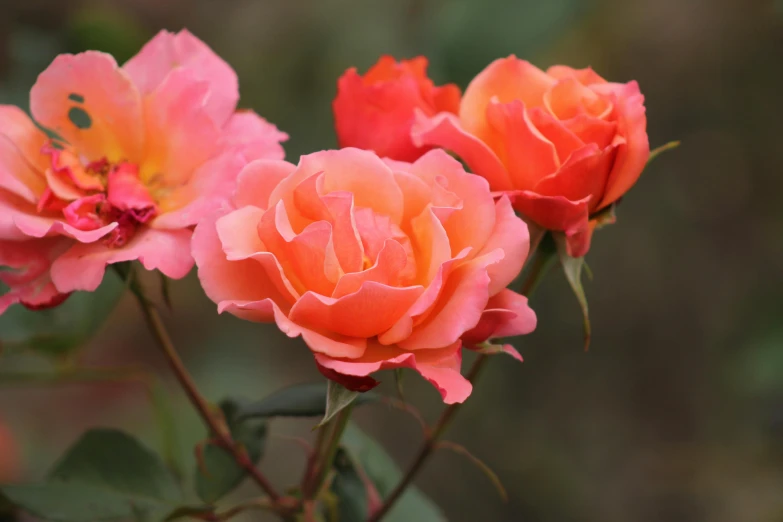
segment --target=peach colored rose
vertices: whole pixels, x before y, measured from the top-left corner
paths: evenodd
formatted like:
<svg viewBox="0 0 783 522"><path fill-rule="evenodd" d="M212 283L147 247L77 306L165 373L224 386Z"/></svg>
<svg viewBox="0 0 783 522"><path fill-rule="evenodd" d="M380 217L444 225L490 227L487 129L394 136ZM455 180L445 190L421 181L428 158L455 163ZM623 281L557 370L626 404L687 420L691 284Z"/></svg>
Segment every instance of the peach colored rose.
<svg viewBox="0 0 783 522"><path fill-rule="evenodd" d="M356 147L374 151L380 156L405 161L413 161L432 148L415 146L411 141L410 130L417 109L430 116L442 112L456 113L459 107L460 92L458 87L452 84L436 87L426 74L427 59L421 56L398 62L391 56L382 56L374 66L370 68L364 76L360 76L355 68L348 69L338 81L338 90L333 106L336 130L340 147Z"/></svg>
<svg viewBox="0 0 783 522"><path fill-rule="evenodd" d="M0 298L0 310L17 301L34 308L57 304L71 291L96 289L108 264L139 259L148 270L157 269L172 278L183 277L194 264L189 249L193 226L201 216L214 210L221 198L230 194L239 171L250 159L284 157L280 142L288 137L251 111L234 111L239 96L236 74L202 42L186 31L177 34L161 32L121 68L110 55L94 52L59 56L39 77L31 92L30 106L36 122L56 135L53 139L39 129L27 115L14 106L0 105L0 263L17 270L0 274L1 280L12 289Z"/></svg>
<svg viewBox="0 0 783 522"><path fill-rule="evenodd" d="M590 69L577 70L564 66L552 66L546 73L527 62L512 56L492 63L471 82L462 98L458 118L450 114L430 115L419 113L413 129L413 140L416 144L442 147L459 155L474 172L486 178L493 190L506 193L523 215L545 229L565 232L570 255L578 258L588 251L593 224L590 218L619 199L639 178L650 152L647 134L644 100L635 81L624 84L607 82Z"/></svg>
<svg viewBox="0 0 783 522"><path fill-rule="evenodd" d="M20 469L21 467L19 449L11 433L1 421L0 424L0 484L8 483L19 478Z"/></svg>
<svg viewBox="0 0 783 522"><path fill-rule="evenodd" d="M530 246L526 224L516 216L506 196L494 202L485 179L466 173L459 163L442 151L431 151L412 164L380 159L372 152L351 148L304 155L298 166L280 161L259 160L249 164L241 173L232 204L197 226L192 245L202 286L219 309L251 321L274 321L289 337L303 336L323 374L353 389L367 390L377 383L368 375L382 369L412 367L439 389L446 403L462 402L471 392L471 384L460 375L462 335L472 331L471 344L492 337L529 333L537 322L525 299L505 288L519 273Z"/></svg>

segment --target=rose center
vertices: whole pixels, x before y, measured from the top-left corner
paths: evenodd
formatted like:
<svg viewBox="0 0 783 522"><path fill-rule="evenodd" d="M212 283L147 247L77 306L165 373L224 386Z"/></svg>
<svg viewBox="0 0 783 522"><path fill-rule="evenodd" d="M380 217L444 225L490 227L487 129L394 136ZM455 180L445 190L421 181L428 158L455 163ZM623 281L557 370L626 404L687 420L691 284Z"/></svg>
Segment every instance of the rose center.
<svg viewBox="0 0 783 522"><path fill-rule="evenodd" d="M158 214L158 206L140 177L138 165L124 161L111 163L105 158L89 162L80 157L75 151L53 140L42 148L42 154L50 156L51 164L46 173L47 187L38 202L38 213L60 215L70 226L83 231L95 230L115 224L117 225L104 236L104 242L111 247L122 247L134 236L140 226L148 222Z"/></svg>

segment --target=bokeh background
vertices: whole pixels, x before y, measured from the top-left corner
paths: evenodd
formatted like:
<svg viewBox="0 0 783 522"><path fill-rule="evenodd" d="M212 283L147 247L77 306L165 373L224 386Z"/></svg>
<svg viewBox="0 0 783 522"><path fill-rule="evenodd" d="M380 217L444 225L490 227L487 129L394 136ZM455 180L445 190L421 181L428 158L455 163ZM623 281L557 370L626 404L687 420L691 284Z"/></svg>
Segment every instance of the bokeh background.
<svg viewBox="0 0 783 522"><path fill-rule="evenodd" d="M2 0L0 6L0 102L24 105L35 78L58 53L99 48L124 61L160 29L190 29L223 56L239 73L243 106L253 108L292 136L285 146L290 161L307 152L336 146L330 104L338 75L353 65L364 71L384 52L403 57L425 54L436 82L454 81L462 87L494 58L514 53L544 67L557 63L594 67L601 75L617 81L638 80L646 97L649 136L653 146L678 138L684 145L656 160L619 207L619 223L596 234L588 259L595 278L586 284L595 336L589 353L582 351L579 309L560 272L553 271L532 300L541 322L535 333L516 342L526 362L496 358L448 434L496 470L511 496L504 505L485 476L459 455L441 452L432 459L416 483L443 508L450 521L599 522L773 522L783 520L783 224L781 152L783 101L783 2L767 0L166 0L83 1ZM162 377L179 438L168 451L186 467L192 466L191 446L205 434L178 389L173 385L133 303L110 276L98 296L74 296L65 309L36 317L17 309L0 323L5 352L0 362L0 416L21 443L22 477L36 478L88 427L110 425L130 430L157 448L165 446L144 388L135 383L32 383L2 377L72 365L148 365ZM204 392L215 401L225 395L260 397L287 384L320 379L307 349L270 327L218 316L192 276L171 285L173 310L166 315L177 343ZM402 412L367 406L356 415L359 424L378 438L404 467L421 439L415 422ZM295 482L305 458L285 435L310 435L311 421L276 422L263 466L279 484ZM405 379L406 395L432 419L441 407L437 393L412 374ZM64 347L52 333L68 332L77 341L98 327L98 333L75 354L50 358ZM37 336L30 351L19 341L32 330Z"/></svg>

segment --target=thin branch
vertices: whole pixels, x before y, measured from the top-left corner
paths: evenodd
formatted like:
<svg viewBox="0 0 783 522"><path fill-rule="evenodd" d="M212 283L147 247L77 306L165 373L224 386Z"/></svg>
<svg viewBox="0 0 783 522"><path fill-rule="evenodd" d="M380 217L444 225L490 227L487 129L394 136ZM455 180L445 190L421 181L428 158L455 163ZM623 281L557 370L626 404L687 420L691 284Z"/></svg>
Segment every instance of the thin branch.
<svg viewBox="0 0 783 522"><path fill-rule="evenodd" d="M218 421L218 416L197 389L196 385L176 350L165 326L156 308L146 297L140 285L132 273L127 276L132 278L130 285L132 292L136 297L145 320L162 351L169 365L189 399L216 440L217 444L231 454L237 462L269 497L274 505L279 505L280 495L271 483L254 464L245 450L233 440L228 428L222 420Z"/></svg>

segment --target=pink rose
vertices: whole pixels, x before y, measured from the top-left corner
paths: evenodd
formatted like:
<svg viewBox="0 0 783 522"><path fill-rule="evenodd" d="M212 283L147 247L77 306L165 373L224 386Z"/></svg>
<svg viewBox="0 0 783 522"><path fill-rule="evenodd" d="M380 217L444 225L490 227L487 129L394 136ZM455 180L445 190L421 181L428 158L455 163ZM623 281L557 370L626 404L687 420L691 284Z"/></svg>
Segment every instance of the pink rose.
<svg viewBox="0 0 783 522"><path fill-rule="evenodd" d="M246 320L273 322L290 337L301 336L312 351L322 373L352 389L365 390L377 384L369 375L381 369L412 367L439 389L446 403L465 401L472 387L460 374L462 337L470 331L472 344L491 337L517 335L532 331L537 321L525 298L505 288L518 274L529 250L528 227L515 214L506 196L494 202L485 179L466 173L460 164L442 151L431 151L412 164L379 159L374 153L351 148L304 155L298 166L280 161L253 161L240 173L232 204L198 224L192 244L202 286L221 312L227 311Z"/></svg>
<svg viewBox="0 0 783 522"><path fill-rule="evenodd" d="M519 212L542 228L565 232L570 255L580 257L588 251L595 220L591 218L618 200L638 179L650 154L643 97L636 82L624 84L608 82L590 69L577 70L566 66L552 66L545 72L525 61L511 56L495 61L473 79L462 98L458 117L445 113L434 116L419 113L412 132L414 144L442 147L460 156L475 173L487 178L493 191L507 193Z"/></svg>
<svg viewBox="0 0 783 522"><path fill-rule="evenodd" d="M234 111L239 96L237 78L233 70L203 43L185 30L177 34L161 32L121 68L110 55L94 52L60 56L40 75L30 94L31 112L37 123L56 134L55 138L48 137L17 107L0 105L0 263L17 270L0 276L12 290L0 298L0 312L15 301L34 307L58 304L71 290L93 290L100 284L107 264L138 259L149 270L158 269L169 277L182 278L194 264L189 249L192 226L231 192L237 172L250 160L260 158L282 159L284 153L279 143L288 137L251 111Z"/></svg>

